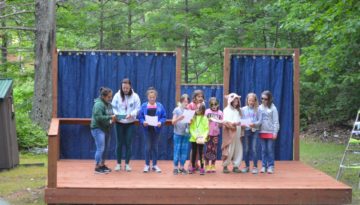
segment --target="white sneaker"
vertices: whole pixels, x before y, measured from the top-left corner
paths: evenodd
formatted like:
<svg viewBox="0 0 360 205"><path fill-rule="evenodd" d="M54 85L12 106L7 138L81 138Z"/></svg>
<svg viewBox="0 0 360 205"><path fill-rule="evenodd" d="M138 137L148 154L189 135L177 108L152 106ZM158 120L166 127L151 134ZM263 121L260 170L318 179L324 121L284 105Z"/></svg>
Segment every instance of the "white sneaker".
<svg viewBox="0 0 360 205"><path fill-rule="evenodd" d="M148 173L150 170L150 166L146 165L145 166L143 172L146 173Z"/></svg>
<svg viewBox="0 0 360 205"><path fill-rule="evenodd" d="M125 165L125 169L127 172L131 172L132 170L132 169L129 164L127 164Z"/></svg>
<svg viewBox="0 0 360 205"><path fill-rule="evenodd" d="M117 170L117 172L121 170L121 164L117 164L114 169L116 172Z"/></svg>
<svg viewBox="0 0 360 205"><path fill-rule="evenodd" d="M156 165L152 167L152 170L158 173L161 173L161 169Z"/></svg>
<svg viewBox="0 0 360 205"><path fill-rule="evenodd" d="M274 172L274 168L273 167L269 167L267 171L268 174L273 174Z"/></svg>
<svg viewBox="0 0 360 205"><path fill-rule="evenodd" d="M263 173L267 172L266 171L266 168L264 167L262 167L260 172Z"/></svg>

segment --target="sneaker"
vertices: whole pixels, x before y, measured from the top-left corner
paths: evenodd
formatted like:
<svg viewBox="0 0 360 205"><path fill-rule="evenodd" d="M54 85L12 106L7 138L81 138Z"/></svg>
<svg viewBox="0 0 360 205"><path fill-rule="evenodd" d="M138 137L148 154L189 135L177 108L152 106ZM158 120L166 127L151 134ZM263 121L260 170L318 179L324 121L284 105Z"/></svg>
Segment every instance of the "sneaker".
<svg viewBox="0 0 360 205"><path fill-rule="evenodd" d="M106 171L101 167L96 167L95 170L95 174L108 174L108 172L104 172Z"/></svg>
<svg viewBox="0 0 360 205"><path fill-rule="evenodd" d="M125 165L125 169L127 172L131 172L132 170L132 169L129 164L127 164Z"/></svg>
<svg viewBox="0 0 360 205"><path fill-rule="evenodd" d="M216 169L215 165L211 165L211 168L210 169L212 173L215 173L216 171Z"/></svg>
<svg viewBox="0 0 360 205"><path fill-rule="evenodd" d="M237 167L233 167L233 168L232 172L237 173L241 173L241 170Z"/></svg>
<svg viewBox="0 0 360 205"><path fill-rule="evenodd" d="M143 172L146 173L150 172L150 166L146 165L145 166Z"/></svg>
<svg viewBox="0 0 360 205"><path fill-rule="evenodd" d="M257 167L253 167L252 172L251 170L252 174L258 174L258 168Z"/></svg>
<svg viewBox="0 0 360 205"><path fill-rule="evenodd" d="M114 169L116 172L117 170L117 172L121 170L121 164L117 164Z"/></svg>
<svg viewBox="0 0 360 205"><path fill-rule="evenodd" d="M211 167L211 165L206 165L205 167L206 173L211 173L212 172Z"/></svg>
<svg viewBox="0 0 360 205"><path fill-rule="evenodd" d="M274 168L273 167L269 167L267 171L268 174L273 174L274 172Z"/></svg>
<svg viewBox="0 0 360 205"><path fill-rule="evenodd" d="M200 171L200 175L205 175L205 171L204 168L201 168Z"/></svg>
<svg viewBox="0 0 360 205"><path fill-rule="evenodd" d="M227 166L224 166L223 169L223 173L227 174L231 172L229 171Z"/></svg>
<svg viewBox="0 0 360 205"><path fill-rule="evenodd" d="M190 167L188 173L190 174L194 174L196 170L195 169L195 168Z"/></svg>
<svg viewBox="0 0 360 205"><path fill-rule="evenodd" d="M242 173L246 173L249 172L249 167L246 167L241 170Z"/></svg>
<svg viewBox="0 0 360 205"><path fill-rule="evenodd" d="M184 168L180 168L179 170L179 174L180 173L184 175L187 175L188 173Z"/></svg>
<svg viewBox="0 0 360 205"><path fill-rule="evenodd" d="M100 167L102 169L106 172L108 173L112 171L112 170L105 165L104 165Z"/></svg>
<svg viewBox="0 0 360 205"><path fill-rule="evenodd" d="M152 170L158 173L161 173L161 169L156 165L152 167Z"/></svg>
<svg viewBox="0 0 360 205"><path fill-rule="evenodd" d="M260 172L263 173L267 172L266 171L266 168L264 167L262 167Z"/></svg>
<svg viewBox="0 0 360 205"><path fill-rule="evenodd" d="M174 175L178 175L179 173L179 171L176 167L174 170L173 168L173 173Z"/></svg>

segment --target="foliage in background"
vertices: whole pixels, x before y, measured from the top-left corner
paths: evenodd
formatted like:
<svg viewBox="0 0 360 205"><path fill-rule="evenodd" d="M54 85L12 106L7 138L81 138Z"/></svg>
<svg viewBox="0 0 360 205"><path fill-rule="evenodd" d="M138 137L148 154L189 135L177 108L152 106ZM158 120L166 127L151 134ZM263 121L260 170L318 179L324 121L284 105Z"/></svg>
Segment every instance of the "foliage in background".
<svg viewBox="0 0 360 205"><path fill-rule="evenodd" d="M40 128L40 127L33 123L30 117L30 113L32 104L33 89L34 81L34 69L20 69L18 64L8 63L7 67L7 71L4 75L8 77L14 79L13 89L14 103L16 123L16 130L20 149L29 149L33 147L47 147L47 139L46 132Z"/></svg>

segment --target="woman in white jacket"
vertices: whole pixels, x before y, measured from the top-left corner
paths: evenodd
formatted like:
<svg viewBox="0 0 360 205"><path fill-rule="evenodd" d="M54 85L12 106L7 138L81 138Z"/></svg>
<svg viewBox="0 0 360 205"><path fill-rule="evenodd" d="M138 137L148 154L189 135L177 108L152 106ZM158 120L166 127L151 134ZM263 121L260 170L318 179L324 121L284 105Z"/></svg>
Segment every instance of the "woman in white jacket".
<svg viewBox="0 0 360 205"><path fill-rule="evenodd" d="M240 124L241 117L241 112L240 97L235 93L231 93L225 97L228 103L226 108L224 109L223 132L222 147L223 173L230 173L228 166L232 161L233 167L233 173L240 173L239 167L242 160L243 152L242 144L240 139L241 135L241 122Z"/></svg>
<svg viewBox="0 0 360 205"><path fill-rule="evenodd" d="M129 172L132 170L129 164L131 155L131 145L135 130L135 126L134 123L140 109L141 104L139 96L133 90L131 86L131 82L128 78L123 79L121 84L120 89L115 95L112 101L112 104L114 113L117 117L116 123L117 143L117 147L116 151L117 155L117 164L114 171L121 171L122 148L125 144L126 153L125 158L125 170Z"/></svg>

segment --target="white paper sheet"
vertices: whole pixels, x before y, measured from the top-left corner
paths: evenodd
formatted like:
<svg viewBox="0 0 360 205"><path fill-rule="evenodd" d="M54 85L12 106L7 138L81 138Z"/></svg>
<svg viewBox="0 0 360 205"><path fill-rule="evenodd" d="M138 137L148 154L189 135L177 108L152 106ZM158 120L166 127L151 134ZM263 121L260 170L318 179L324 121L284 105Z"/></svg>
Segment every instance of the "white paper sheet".
<svg viewBox="0 0 360 205"><path fill-rule="evenodd" d="M184 117L185 118L180 121L182 123L190 123L190 122L193 117L195 113L195 111L193 110L187 110L185 109L183 113Z"/></svg>
<svg viewBox="0 0 360 205"><path fill-rule="evenodd" d="M240 121L242 126L243 126L250 127L248 126L252 123L251 119L241 119Z"/></svg>
<svg viewBox="0 0 360 205"><path fill-rule="evenodd" d="M211 121L221 124L223 123L223 121L215 118L210 118Z"/></svg>
<svg viewBox="0 0 360 205"><path fill-rule="evenodd" d="M147 125L154 126L158 126L158 117L156 116L151 116L145 115L145 122L149 124Z"/></svg>

